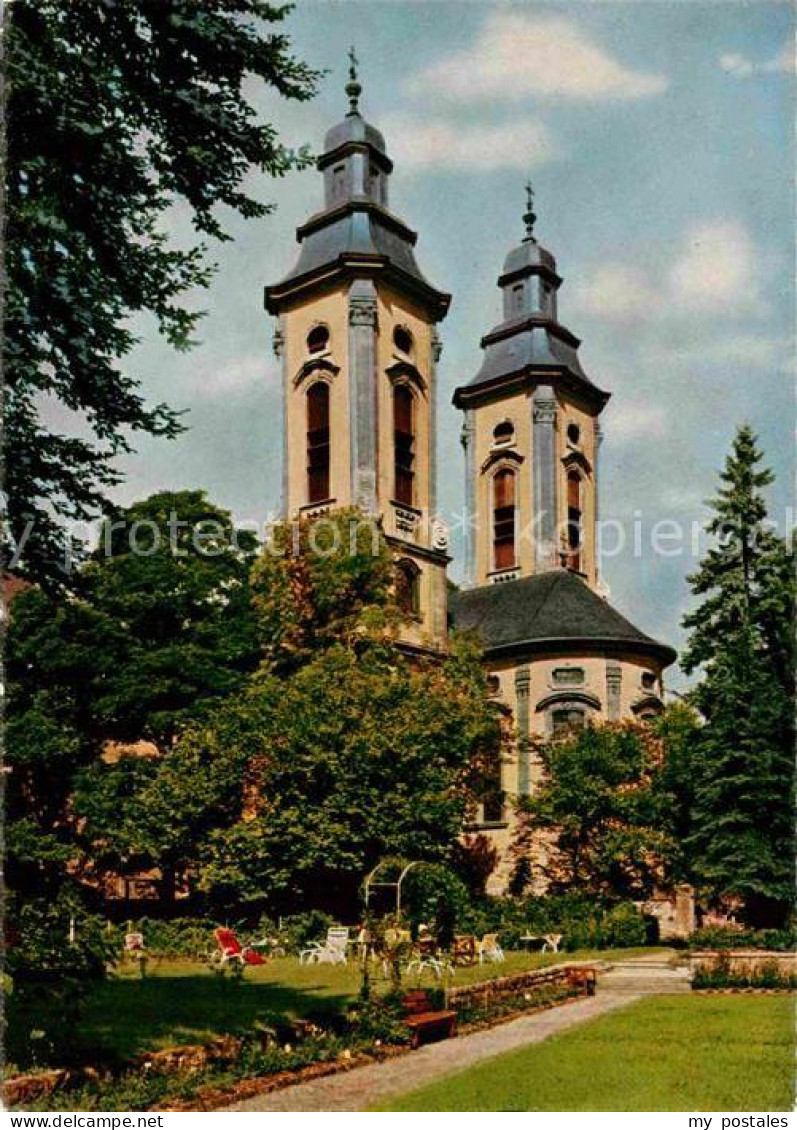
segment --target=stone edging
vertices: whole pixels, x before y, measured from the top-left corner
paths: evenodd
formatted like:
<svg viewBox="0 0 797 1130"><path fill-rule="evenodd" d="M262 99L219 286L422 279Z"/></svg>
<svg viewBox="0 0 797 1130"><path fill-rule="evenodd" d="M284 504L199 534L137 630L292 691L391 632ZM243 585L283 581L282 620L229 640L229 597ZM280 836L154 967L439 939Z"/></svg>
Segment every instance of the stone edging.
<svg viewBox="0 0 797 1130"><path fill-rule="evenodd" d="M693 993L701 995L730 995L734 994L775 995L786 995L797 994L797 989L783 988L736 987L725 987L723 988L702 988L692 989Z"/></svg>

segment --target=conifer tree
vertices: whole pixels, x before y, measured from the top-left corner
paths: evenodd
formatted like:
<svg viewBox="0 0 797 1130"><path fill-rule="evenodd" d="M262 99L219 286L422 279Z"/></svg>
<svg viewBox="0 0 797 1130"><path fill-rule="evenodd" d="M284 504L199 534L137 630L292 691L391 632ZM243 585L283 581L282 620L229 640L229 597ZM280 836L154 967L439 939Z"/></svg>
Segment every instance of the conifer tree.
<svg viewBox="0 0 797 1130"><path fill-rule="evenodd" d="M713 506L715 514L708 528L716 540L690 581L693 593L704 600L683 621L691 633L682 664L688 674L700 668L703 677L693 696L706 722L696 733L693 768L692 832L688 842L694 876L710 899L741 899L747 919L758 926L779 923L787 913L792 894L793 728L791 701L793 674L791 624L794 599L793 556L788 544L770 528L763 491L774 479L765 467L752 430L745 424L737 432Z"/></svg>

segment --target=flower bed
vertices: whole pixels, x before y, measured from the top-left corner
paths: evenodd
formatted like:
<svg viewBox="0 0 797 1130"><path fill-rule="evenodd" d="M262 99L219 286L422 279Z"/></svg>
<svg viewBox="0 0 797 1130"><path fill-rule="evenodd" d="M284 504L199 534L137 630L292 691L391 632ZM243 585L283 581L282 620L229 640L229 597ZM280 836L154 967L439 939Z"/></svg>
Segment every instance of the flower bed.
<svg viewBox="0 0 797 1130"><path fill-rule="evenodd" d="M406 1035L397 998L386 998L352 1010L344 1032L324 1031L314 1024L295 1022L289 1030L257 1029L243 1037L223 1037L207 1044L176 1047L139 1056L118 1076L90 1069L40 1073L9 1079L3 1088L6 1104L17 1109L48 1110L203 1109L227 1104L233 1098L270 1090L405 1052ZM449 991L449 1000L460 1014L463 1032L489 1026L523 1014L550 1008L586 994L587 985L569 983L568 977L576 967L563 965L539 971L523 973Z"/></svg>
<svg viewBox="0 0 797 1130"><path fill-rule="evenodd" d="M695 969L692 979L692 989L696 991L714 990L719 991L791 991L797 989L797 972L795 968L794 955L749 953L734 953L726 951L712 954L693 954L693 962Z"/></svg>

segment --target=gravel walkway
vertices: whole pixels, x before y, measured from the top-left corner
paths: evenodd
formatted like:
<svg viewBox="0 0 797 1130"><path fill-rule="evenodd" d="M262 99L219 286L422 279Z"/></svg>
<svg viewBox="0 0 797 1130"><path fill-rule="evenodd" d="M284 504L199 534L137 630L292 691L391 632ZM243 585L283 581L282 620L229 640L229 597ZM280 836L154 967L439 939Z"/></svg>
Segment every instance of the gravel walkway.
<svg viewBox="0 0 797 1130"><path fill-rule="evenodd" d="M486 1059L522 1046L542 1041L555 1034L629 1003L638 998L632 993L607 990L591 997L499 1025L493 1028L453 1039L426 1045L414 1052L382 1063L369 1065L254 1097L228 1108L233 1111L317 1112L362 1111L393 1096L409 1091Z"/></svg>

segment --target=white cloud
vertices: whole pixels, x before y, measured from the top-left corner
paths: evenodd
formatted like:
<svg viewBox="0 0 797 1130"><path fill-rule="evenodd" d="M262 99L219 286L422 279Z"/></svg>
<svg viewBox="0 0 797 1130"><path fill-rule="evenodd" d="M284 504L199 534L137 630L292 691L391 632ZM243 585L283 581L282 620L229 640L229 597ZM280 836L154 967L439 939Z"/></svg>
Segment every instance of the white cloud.
<svg viewBox="0 0 797 1130"><path fill-rule="evenodd" d="M743 370L763 371L770 374L789 373L794 369L794 347L792 339L752 334L730 335L713 341L696 343L688 346L651 348L649 355L652 364L667 363L694 369L708 365L730 366L735 374Z"/></svg>
<svg viewBox="0 0 797 1130"><path fill-rule="evenodd" d="M637 443L642 439L662 438L671 429L665 406L647 401L635 402L627 398L622 402L611 402L607 415L606 430L613 440L622 443L629 441Z"/></svg>
<svg viewBox="0 0 797 1130"><path fill-rule="evenodd" d="M656 290L640 268L621 265L609 265L598 269L589 281L580 282L575 285L572 296L573 306L582 311L599 316L605 315L622 320L648 314L656 301Z"/></svg>
<svg viewBox="0 0 797 1130"><path fill-rule="evenodd" d="M272 367L267 357L255 355L232 361L218 368L201 369L192 380L192 395L208 399L245 392L261 384L265 385L272 375Z"/></svg>
<svg viewBox="0 0 797 1130"><path fill-rule="evenodd" d="M685 245L670 270L668 280L669 298L675 305L699 311L722 311L732 307L734 311L753 310L761 306L756 268L756 252L751 237L742 224L737 221L715 221L696 226L687 235Z"/></svg>
<svg viewBox="0 0 797 1130"><path fill-rule="evenodd" d="M718 60L720 68L727 73L738 78L747 78L757 74L765 74L780 73L793 74L795 70L795 57L794 42L786 41L780 51L772 58L764 62L758 63L739 53L734 52L721 55Z"/></svg>
<svg viewBox="0 0 797 1130"><path fill-rule="evenodd" d="M543 18L515 11L495 11L488 17L474 45L434 64L409 79L407 85L410 93L418 95L432 94L470 103L486 100L518 101L528 96L560 97L586 101L635 99L662 93L668 86L666 76L633 70L616 59L571 20L559 17Z"/></svg>
<svg viewBox="0 0 797 1130"><path fill-rule="evenodd" d="M753 63L743 55L736 53L728 53L720 56L719 63L722 70L729 74L739 77L748 77L753 74L754 70Z"/></svg>
<svg viewBox="0 0 797 1130"><path fill-rule="evenodd" d="M554 147L544 125L534 120L514 122L498 125L479 124L460 126L442 119L435 120L396 116L383 122L385 133L390 139L391 154L402 170L423 169L435 167L475 170L506 168L526 169L549 160L554 154Z"/></svg>
<svg viewBox="0 0 797 1130"><path fill-rule="evenodd" d="M579 311L619 321L647 318L660 320L674 315L707 314L734 316L759 313L764 309L760 293L758 252L746 228L738 220L717 220L696 225L688 230L669 265L663 265L664 269L633 264L620 264L600 267L587 279L574 287L573 304Z"/></svg>

